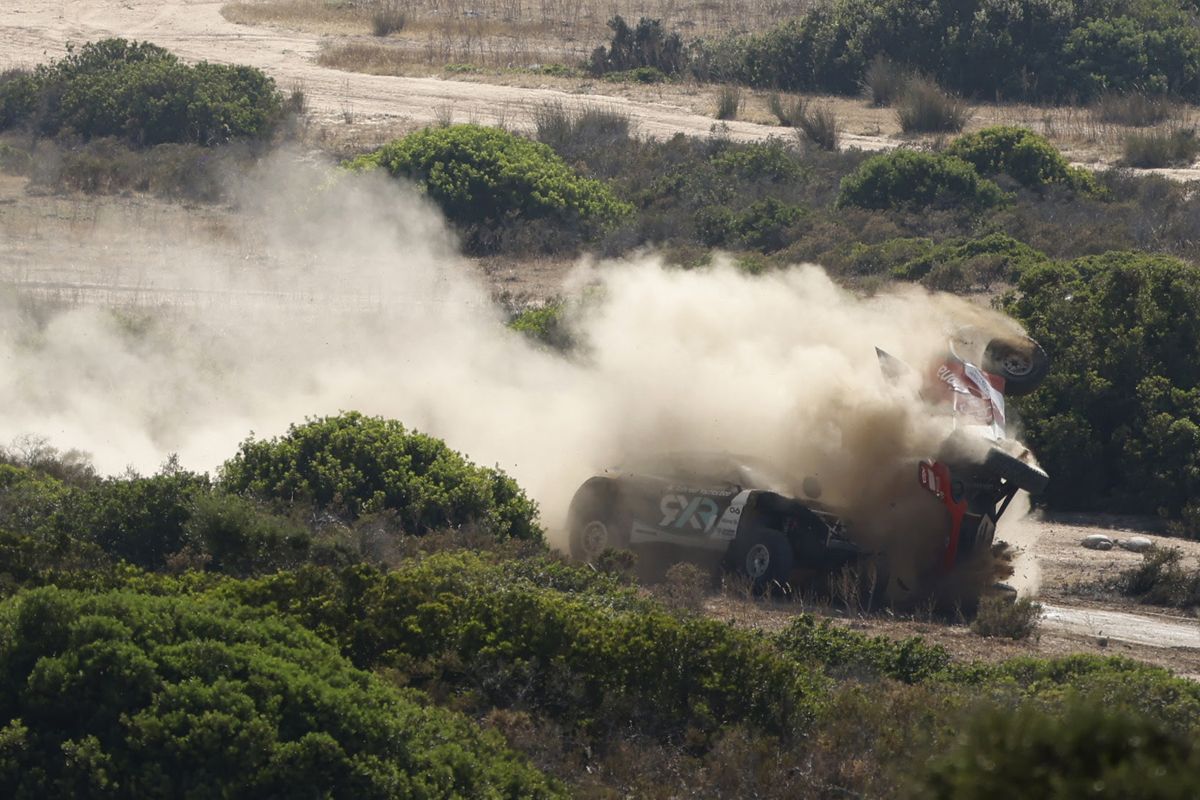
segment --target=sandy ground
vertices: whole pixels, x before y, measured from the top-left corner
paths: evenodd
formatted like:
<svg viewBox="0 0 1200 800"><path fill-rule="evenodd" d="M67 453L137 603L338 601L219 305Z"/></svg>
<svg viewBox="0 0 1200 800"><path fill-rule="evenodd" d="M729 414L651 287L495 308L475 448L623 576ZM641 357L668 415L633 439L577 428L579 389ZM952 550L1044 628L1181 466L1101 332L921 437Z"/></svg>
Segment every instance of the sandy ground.
<svg viewBox="0 0 1200 800"><path fill-rule="evenodd" d="M1145 536L1161 547L1180 547L1190 565L1200 562L1200 543L1172 538L1149 531L1139 522L1095 515L1087 518L1026 519L1021 525L1021 538L1032 557L1018 562L1018 576L1033 564L1041 579L1031 596L1043 605L1041 622L1033 638L1023 641L979 637L965 624L949 624L942 618L920 613L903 619L885 615L855 615L824 605L807 608L796 602L749 601L728 593L710 598L705 609L710 615L740 625L772 631L783 630L798 611L807 610L826 615L842 624L865 633L901 638L917 635L946 647L957 659L993 661L1023 655L1055 656L1077 653L1124 656L1171 669L1200 681L1200 619L1166 609L1144 606L1108 594L1099 599L1087 588L1139 563L1143 556L1123 550L1097 551L1081 548L1080 541L1089 534L1103 533L1112 537ZM1003 519L999 538L1004 539Z"/></svg>
<svg viewBox="0 0 1200 800"><path fill-rule="evenodd" d="M68 42L80 43L109 36L150 40L188 59L255 65L274 77L282 88L303 87L315 122L325 126L351 126L350 135L372 145L383 135L433 123L451 113L452 119L530 128L535 109L545 102L557 102L568 108L598 106L617 108L628 115L640 134L661 137L675 134L708 135L714 127L715 88L684 85L644 87L517 76L465 76L463 81L435 77L370 75L329 69L315 63L322 46L329 38L313 32L235 24L222 17L220 0L9 0L0 7L0 69L32 65L61 56ZM1074 110L1051 110L1026 105L978 105L970 129L992 124L1024 124L1047 133L1075 161L1095 166L1113 162L1115 136L1097 132ZM873 150L890 148L903 143L891 110L872 109L855 99L825 98L835 109L843 126L842 146ZM746 119L724 122L725 135L741 141L793 134L770 121L762 94L747 93ZM1187 169L1154 170L1176 180L1200 179L1200 164Z"/></svg>

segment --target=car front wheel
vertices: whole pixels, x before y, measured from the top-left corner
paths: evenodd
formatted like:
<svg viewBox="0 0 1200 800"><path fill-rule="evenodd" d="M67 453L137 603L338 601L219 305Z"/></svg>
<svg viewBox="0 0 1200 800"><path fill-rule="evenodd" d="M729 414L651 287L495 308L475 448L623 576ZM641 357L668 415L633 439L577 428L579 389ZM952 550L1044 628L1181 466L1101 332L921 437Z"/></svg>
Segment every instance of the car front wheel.
<svg viewBox="0 0 1200 800"><path fill-rule="evenodd" d="M750 580L756 593L762 593L773 585L785 586L790 578L793 566L794 556L790 543L782 532L766 528L755 528L735 548L734 558L735 568Z"/></svg>

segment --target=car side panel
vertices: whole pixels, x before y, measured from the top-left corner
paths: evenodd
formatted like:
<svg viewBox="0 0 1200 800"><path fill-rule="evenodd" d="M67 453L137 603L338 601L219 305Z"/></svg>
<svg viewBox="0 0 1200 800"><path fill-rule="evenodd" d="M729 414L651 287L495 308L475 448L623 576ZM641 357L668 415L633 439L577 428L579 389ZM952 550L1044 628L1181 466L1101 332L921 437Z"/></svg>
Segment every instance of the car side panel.
<svg viewBox="0 0 1200 800"><path fill-rule="evenodd" d="M711 488L679 485L663 481L656 487L652 487L646 482L641 483L637 507L634 512L630 540L631 544L660 543L723 552L737 535L743 513L751 492L733 487Z"/></svg>

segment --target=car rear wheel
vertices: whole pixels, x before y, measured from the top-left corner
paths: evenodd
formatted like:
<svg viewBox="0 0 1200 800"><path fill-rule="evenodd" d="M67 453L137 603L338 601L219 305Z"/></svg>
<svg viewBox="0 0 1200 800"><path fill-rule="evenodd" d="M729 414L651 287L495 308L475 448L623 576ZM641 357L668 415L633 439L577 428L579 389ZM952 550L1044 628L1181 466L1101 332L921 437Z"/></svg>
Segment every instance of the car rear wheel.
<svg viewBox="0 0 1200 800"><path fill-rule="evenodd" d="M756 528L749 532L739 543L735 549L734 558L735 568L750 580L756 593L763 593L772 585L784 586L788 583L793 568L794 554L786 536L781 531L765 528Z"/></svg>
<svg viewBox="0 0 1200 800"><path fill-rule="evenodd" d="M984 352L982 368L986 371L1001 377L1005 380L1005 394L1014 397L1029 394L1037 388L1047 375L1049 368L1049 358L1040 345L1032 339L1016 340L1001 338L993 338L988 344Z"/></svg>
<svg viewBox="0 0 1200 800"><path fill-rule="evenodd" d="M593 564L606 549L615 548L620 549L629 547L628 532L623 530L618 520L615 492L608 487L597 486L580 493L572 504L569 516L569 548L572 559Z"/></svg>

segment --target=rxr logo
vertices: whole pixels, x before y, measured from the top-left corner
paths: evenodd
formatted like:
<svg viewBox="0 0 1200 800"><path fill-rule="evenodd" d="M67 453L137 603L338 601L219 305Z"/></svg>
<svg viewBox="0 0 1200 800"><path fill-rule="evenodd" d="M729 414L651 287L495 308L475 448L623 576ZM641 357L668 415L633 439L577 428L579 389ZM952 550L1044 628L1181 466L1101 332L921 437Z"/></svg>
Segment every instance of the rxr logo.
<svg viewBox="0 0 1200 800"><path fill-rule="evenodd" d="M687 527L700 531L707 532L716 524L719 510L715 501L708 497L700 496L690 498L679 494L663 495L660 506L663 517L660 527L673 527L679 529Z"/></svg>

